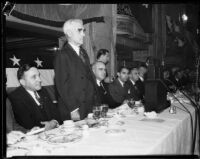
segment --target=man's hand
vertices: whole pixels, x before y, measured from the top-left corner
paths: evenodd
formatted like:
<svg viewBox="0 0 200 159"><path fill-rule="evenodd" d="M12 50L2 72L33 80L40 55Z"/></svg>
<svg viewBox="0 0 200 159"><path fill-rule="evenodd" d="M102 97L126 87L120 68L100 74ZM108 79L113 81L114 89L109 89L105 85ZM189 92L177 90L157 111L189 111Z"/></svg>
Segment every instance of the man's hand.
<svg viewBox="0 0 200 159"><path fill-rule="evenodd" d="M40 123L43 125L45 125L45 131L52 129L58 126L58 122L56 120L53 120L49 121L45 121Z"/></svg>
<svg viewBox="0 0 200 159"><path fill-rule="evenodd" d="M79 121L80 120L80 116L78 108L77 110L71 112L71 119L74 121Z"/></svg>
<svg viewBox="0 0 200 159"><path fill-rule="evenodd" d="M122 104L126 104L130 101L128 99L125 99Z"/></svg>

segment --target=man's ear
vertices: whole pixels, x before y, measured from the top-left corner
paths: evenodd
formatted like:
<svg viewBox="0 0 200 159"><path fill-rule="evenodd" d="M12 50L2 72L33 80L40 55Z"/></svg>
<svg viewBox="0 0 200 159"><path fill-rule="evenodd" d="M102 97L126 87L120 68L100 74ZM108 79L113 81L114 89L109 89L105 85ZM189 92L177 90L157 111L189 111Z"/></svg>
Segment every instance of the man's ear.
<svg viewBox="0 0 200 159"><path fill-rule="evenodd" d="M19 81L22 86L25 86L25 80L24 79L20 79Z"/></svg>
<svg viewBox="0 0 200 159"><path fill-rule="evenodd" d="M117 74L118 78L120 75L120 73L118 71Z"/></svg>
<svg viewBox="0 0 200 159"><path fill-rule="evenodd" d="M70 37L72 36L72 31L69 29L67 32L67 36Z"/></svg>

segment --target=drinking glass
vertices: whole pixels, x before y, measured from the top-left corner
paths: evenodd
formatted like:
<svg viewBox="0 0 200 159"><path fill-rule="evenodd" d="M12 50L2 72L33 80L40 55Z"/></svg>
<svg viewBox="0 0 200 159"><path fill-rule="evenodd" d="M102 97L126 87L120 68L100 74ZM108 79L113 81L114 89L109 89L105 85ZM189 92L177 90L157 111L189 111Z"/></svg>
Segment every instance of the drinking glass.
<svg viewBox="0 0 200 159"><path fill-rule="evenodd" d="M104 118L107 116L108 109L108 105L106 104L102 104L101 107L101 117Z"/></svg>
<svg viewBox="0 0 200 159"><path fill-rule="evenodd" d="M130 108L134 108L135 104L135 102L133 98L130 98L128 101L128 105Z"/></svg>
<svg viewBox="0 0 200 159"><path fill-rule="evenodd" d="M101 110L100 106L94 106L93 109L93 118L95 119L99 119L101 115Z"/></svg>

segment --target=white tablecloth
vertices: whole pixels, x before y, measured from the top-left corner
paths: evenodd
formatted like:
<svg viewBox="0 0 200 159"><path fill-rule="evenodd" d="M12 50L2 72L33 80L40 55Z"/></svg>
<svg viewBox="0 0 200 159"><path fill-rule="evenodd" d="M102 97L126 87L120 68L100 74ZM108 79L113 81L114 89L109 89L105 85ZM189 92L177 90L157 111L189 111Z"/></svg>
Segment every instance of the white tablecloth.
<svg viewBox="0 0 200 159"><path fill-rule="evenodd" d="M19 149L19 151L7 150L7 156L18 155L32 155L30 156L39 155L95 155L140 155L163 154L191 154L191 123L189 114L181 109L184 109L177 103L173 104L177 106L176 110L176 114L169 114L169 108L158 114L157 118L165 121L161 122L151 120L141 121L142 119L146 119L146 117L142 115L137 115L135 114L124 117L120 117L110 118L110 125L107 127L95 128L91 128L85 133L83 133L83 138L79 141L74 143L62 144L51 144L40 139L36 135L34 140L30 142L21 141L13 146L24 147L24 151ZM118 129L125 129L125 133L113 134L109 134L105 133L105 131L113 128ZM184 103L184 104L192 114L194 121L194 109L191 105ZM123 121L125 125L116 125L117 121ZM199 145L196 146L195 154L199 154Z"/></svg>

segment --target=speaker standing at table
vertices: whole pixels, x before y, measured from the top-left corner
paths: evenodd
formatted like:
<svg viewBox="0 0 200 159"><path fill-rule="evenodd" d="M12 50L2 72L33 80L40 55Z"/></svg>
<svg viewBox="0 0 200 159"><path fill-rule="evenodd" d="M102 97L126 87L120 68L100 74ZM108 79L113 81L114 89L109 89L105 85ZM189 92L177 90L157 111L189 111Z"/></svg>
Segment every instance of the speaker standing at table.
<svg viewBox="0 0 200 159"><path fill-rule="evenodd" d="M90 63L89 58L86 52L81 46L83 43L83 39L85 35L85 31L82 20L76 19L70 19L64 23L63 30L66 36L68 41L64 45L60 52L58 52L54 62L55 78L55 82L58 93L58 106L61 116L62 121L71 119L75 121L81 120L85 118L91 112L93 107L95 103L95 80L92 71L90 67Z"/></svg>

